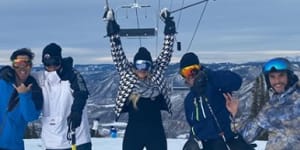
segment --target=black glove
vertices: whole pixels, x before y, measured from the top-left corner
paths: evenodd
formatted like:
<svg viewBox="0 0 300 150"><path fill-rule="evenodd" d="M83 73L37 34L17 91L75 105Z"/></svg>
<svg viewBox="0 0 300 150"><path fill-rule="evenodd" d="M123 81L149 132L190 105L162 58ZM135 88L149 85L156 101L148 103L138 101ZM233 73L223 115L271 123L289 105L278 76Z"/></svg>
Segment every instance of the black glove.
<svg viewBox="0 0 300 150"><path fill-rule="evenodd" d="M15 73L14 69L9 66L5 66L1 68L0 71L0 78L6 81L7 82L14 83L15 81Z"/></svg>
<svg viewBox="0 0 300 150"><path fill-rule="evenodd" d="M198 142L195 140L197 139L195 139L191 137L190 137L186 143L184 144L183 149L184 150L201 150L201 148L199 146Z"/></svg>
<svg viewBox="0 0 300 150"><path fill-rule="evenodd" d="M72 113L68 116L67 120L69 128L70 127L72 128L70 129L75 129L80 126L82 118L82 113L73 111L70 112Z"/></svg>
<svg viewBox="0 0 300 150"><path fill-rule="evenodd" d="M106 9L105 14L104 12L103 19L106 21L108 21L107 26L107 36L110 36L116 34L120 32L120 27L116 21L115 19L114 12L112 9Z"/></svg>
<svg viewBox="0 0 300 150"><path fill-rule="evenodd" d="M67 57L62 59L61 67L58 71L57 69L57 73L61 79L62 80L67 80L71 81L74 77L73 68L73 58L71 57Z"/></svg>
<svg viewBox="0 0 300 150"><path fill-rule="evenodd" d="M175 24L173 20L173 17L169 16L172 14L165 8L161 10L160 16L161 20L165 23L164 34L174 34L176 33L176 29Z"/></svg>
<svg viewBox="0 0 300 150"><path fill-rule="evenodd" d="M205 96L207 81L207 77L204 71L199 71L199 72L196 77L194 81L194 83L192 87L191 86L191 90L195 93L197 97L204 96Z"/></svg>

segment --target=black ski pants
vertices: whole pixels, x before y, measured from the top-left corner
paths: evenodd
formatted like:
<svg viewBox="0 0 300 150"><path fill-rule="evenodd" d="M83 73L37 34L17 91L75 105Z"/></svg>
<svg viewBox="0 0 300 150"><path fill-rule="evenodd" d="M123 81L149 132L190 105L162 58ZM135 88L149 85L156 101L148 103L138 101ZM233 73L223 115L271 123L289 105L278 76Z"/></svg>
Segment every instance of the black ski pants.
<svg viewBox="0 0 300 150"><path fill-rule="evenodd" d="M162 124L158 124L154 125L153 124L149 125L141 124L136 124L132 123L127 125L123 141L123 150L143 150L144 146L147 150L167 150L167 145L165 133Z"/></svg>

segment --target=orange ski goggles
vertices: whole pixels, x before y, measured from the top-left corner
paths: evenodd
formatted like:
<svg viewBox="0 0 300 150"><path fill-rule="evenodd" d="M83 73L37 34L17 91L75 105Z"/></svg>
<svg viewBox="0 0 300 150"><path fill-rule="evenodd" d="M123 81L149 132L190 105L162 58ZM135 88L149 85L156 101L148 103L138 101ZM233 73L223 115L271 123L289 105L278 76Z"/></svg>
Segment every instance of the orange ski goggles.
<svg viewBox="0 0 300 150"><path fill-rule="evenodd" d="M186 78L196 75L199 70L200 70L201 66L199 65L195 65L197 64L189 66L183 68L182 70L181 68L180 75L184 78Z"/></svg>
<svg viewBox="0 0 300 150"><path fill-rule="evenodd" d="M32 65L32 61L28 59L24 59L20 58L22 59L17 59L13 60L13 67L16 68L24 68L28 67Z"/></svg>

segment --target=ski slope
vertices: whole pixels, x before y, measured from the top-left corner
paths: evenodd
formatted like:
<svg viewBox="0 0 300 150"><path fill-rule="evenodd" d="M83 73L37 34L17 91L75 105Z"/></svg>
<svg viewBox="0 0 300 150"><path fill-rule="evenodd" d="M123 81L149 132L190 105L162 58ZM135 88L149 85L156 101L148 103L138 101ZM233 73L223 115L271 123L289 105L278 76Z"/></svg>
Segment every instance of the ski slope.
<svg viewBox="0 0 300 150"><path fill-rule="evenodd" d="M122 138L92 138L92 149L95 150L121 150L122 148ZM40 139L25 139L25 150L44 150L44 147L43 147ZM168 144L168 149L171 150L182 150L182 148L186 140L187 139L169 139L167 140ZM258 146L257 146L256 150L264 150L264 149L266 142L264 141L256 141L255 144L256 142Z"/></svg>

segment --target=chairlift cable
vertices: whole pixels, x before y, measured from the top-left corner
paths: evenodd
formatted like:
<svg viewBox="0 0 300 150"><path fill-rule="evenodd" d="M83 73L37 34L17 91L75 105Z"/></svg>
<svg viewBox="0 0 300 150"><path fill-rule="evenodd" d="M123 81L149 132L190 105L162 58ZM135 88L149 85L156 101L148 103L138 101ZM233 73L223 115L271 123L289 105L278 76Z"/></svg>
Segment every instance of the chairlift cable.
<svg viewBox="0 0 300 150"><path fill-rule="evenodd" d="M188 46L187 51L188 52L191 47L192 43L194 39L198 29L201 21L204 15L204 13L206 9L208 2L208 0L205 0L206 2L204 7L201 13L199 20L198 19L197 25L194 32L191 40Z"/></svg>
<svg viewBox="0 0 300 150"><path fill-rule="evenodd" d="M169 9L171 10L173 6L173 0L170 0L170 4Z"/></svg>
<svg viewBox="0 0 300 150"><path fill-rule="evenodd" d="M160 15L160 14L159 12L156 16L156 29L158 32L159 28L159 21L160 17L159 19ZM155 52L155 56L159 55L158 54L158 33L156 33L156 43L155 41L156 45ZM161 11L160 10L161 5L161 1L159 0L158 1L158 11L157 12Z"/></svg>
<svg viewBox="0 0 300 150"><path fill-rule="evenodd" d="M181 10L178 17L177 23L176 27L178 31L179 28L179 24L181 19L182 14L182 10ZM182 0L181 8L183 8L185 1L186 0Z"/></svg>
<svg viewBox="0 0 300 150"><path fill-rule="evenodd" d="M203 0L198 2L197 2L183 7L172 11L170 11L170 13L174 13L180 11L184 9L186 9L193 6L200 4L204 2L208 2L210 0Z"/></svg>
<svg viewBox="0 0 300 150"><path fill-rule="evenodd" d="M135 12L137 24L137 28L140 29L140 24L139 19L138 12L137 8L135 8ZM142 46L141 38L139 35L139 39L140 47ZM135 3L137 3L137 0L134 0Z"/></svg>

